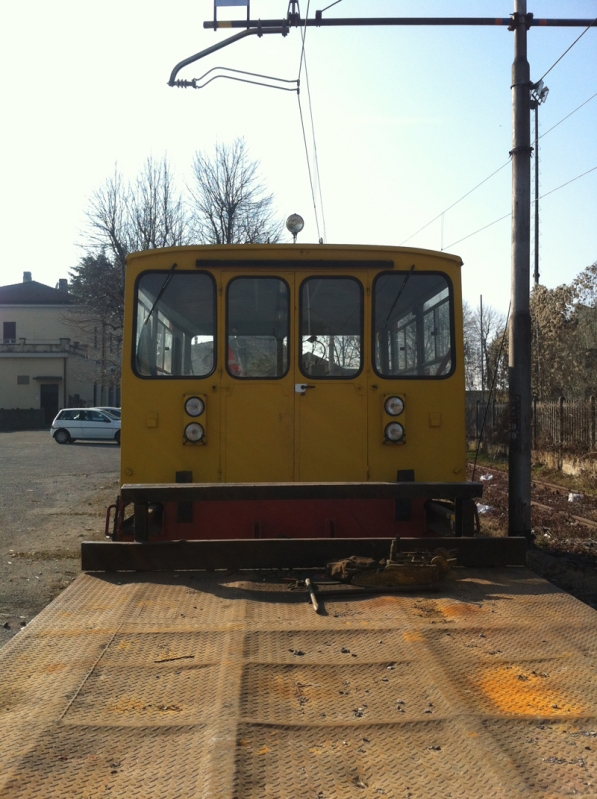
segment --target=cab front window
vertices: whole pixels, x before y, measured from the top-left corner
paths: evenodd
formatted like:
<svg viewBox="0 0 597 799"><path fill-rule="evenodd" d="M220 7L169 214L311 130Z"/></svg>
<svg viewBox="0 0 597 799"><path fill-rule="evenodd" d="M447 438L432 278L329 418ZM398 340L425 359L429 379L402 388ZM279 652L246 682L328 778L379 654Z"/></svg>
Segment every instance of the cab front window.
<svg viewBox="0 0 597 799"><path fill-rule="evenodd" d="M288 371L289 307L290 298L288 285L284 280L274 277L238 277L230 282L227 293L227 370L232 377L254 379L274 379L283 377Z"/></svg>
<svg viewBox="0 0 597 799"><path fill-rule="evenodd" d="M215 364L215 291L212 277L204 273L179 273L173 271L143 273L137 281L136 300L136 325L134 341L133 368L137 376L153 378L205 377L213 371Z"/></svg>
<svg viewBox="0 0 597 799"><path fill-rule="evenodd" d="M300 321L301 339L300 368L303 375L316 378L338 379L355 377L362 369L362 357L363 294L361 284L353 278L339 277L312 278L305 279L301 286L300 297Z"/></svg>

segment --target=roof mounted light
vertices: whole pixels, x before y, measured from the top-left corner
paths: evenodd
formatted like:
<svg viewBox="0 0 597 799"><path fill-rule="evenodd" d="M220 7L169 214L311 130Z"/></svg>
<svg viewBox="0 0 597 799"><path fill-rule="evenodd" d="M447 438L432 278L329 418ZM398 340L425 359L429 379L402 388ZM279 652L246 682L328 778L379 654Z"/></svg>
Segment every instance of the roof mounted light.
<svg viewBox="0 0 597 799"><path fill-rule="evenodd" d="M293 237L293 242L296 243L297 235L303 230L304 226L304 221L302 217L298 214L291 214L286 221L286 227Z"/></svg>

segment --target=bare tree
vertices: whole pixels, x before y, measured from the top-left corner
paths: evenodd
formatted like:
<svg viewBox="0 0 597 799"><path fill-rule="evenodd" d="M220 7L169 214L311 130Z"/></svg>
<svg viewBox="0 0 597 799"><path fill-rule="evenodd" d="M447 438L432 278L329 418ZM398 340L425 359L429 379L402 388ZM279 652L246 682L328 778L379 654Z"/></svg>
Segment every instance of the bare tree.
<svg viewBox="0 0 597 799"><path fill-rule="evenodd" d="M477 370L478 364L476 355L477 349L475 326L474 312L468 302L464 301L462 310L463 314L464 357L465 373L465 386L467 391L474 390L477 386Z"/></svg>
<svg viewBox="0 0 597 799"><path fill-rule="evenodd" d="M465 357L465 378L467 390L488 390L491 385L491 377L495 373L494 352L490 350L490 345L499 338L504 328L505 322L504 316L491 306L484 306L481 318L480 308L473 309L466 301L463 305L463 318Z"/></svg>
<svg viewBox="0 0 597 799"><path fill-rule="evenodd" d="M100 384L100 397L104 387L119 383L124 305L125 258L130 252L189 243L184 203L174 184L172 172L166 157L157 161L149 156L134 183L127 183L116 167L112 177L92 194L87 212L86 253L78 265L70 271L70 291L78 301L77 307L69 312L68 324L79 329L90 346L90 360L94 365L96 382Z"/></svg>
<svg viewBox="0 0 597 799"><path fill-rule="evenodd" d="M189 243L189 239L185 207L182 198L176 190L172 173L166 157L157 162L148 158L134 185L129 188L128 204L129 246L137 250L146 250Z"/></svg>
<svg viewBox="0 0 597 799"><path fill-rule="evenodd" d="M192 183L189 189L191 200L191 216L194 238L201 244L272 243L279 242L283 228L282 221L276 219L273 207L273 194L267 194L258 174L259 163L250 160L244 140L236 139L232 145L216 145L213 159L199 151L195 156L192 167Z"/></svg>
<svg viewBox="0 0 597 799"><path fill-rule="evenodd" d="M158 161L149 156L133 184L126 183L117 168L105 184L92 194L87 212L88 224L85 234L87 251L104 252L124 272L125 260L128 253L136 251L189 243L189 238L184 204L181 195L176 191L172 171L165 156Z"/></svg>

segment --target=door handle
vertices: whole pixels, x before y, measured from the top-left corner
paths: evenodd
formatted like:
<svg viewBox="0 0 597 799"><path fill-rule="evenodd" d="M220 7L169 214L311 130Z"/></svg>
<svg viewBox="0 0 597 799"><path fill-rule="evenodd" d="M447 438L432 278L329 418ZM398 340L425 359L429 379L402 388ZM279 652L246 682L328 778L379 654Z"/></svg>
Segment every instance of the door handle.
<svg viewBox="0 0 597 799"><path fill-rule="evenodd" d="M317 386L303 383L296 383L295 386L295 393L297 393L303 395L305 394L307 389L312 389L316 387Z"/></svg>

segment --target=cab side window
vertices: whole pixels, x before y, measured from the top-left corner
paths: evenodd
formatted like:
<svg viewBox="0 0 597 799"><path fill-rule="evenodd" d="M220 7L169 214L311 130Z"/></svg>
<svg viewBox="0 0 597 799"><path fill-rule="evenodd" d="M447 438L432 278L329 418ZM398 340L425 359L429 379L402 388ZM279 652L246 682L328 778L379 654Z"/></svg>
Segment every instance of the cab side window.
<svg viewBox="0 0 597 799"><path fill-rule="evenodd" d="M159 271L142 274L136 284L136 321L133 369L138 376L156 378L205 377L212 373L215 365L215 287L213 278L206 273L196 272Z"/></svg>
<svg viewBox="0 0 597 799"><path fill-rule="evenodd" d="M420 378L437 378L449 376L454 368L454 353L452 329L453 307L450 282L447 276L440 273L417 273L412 271L379 274L375 280L373 293L374 329L374 369L381 377Z"/></svg>

